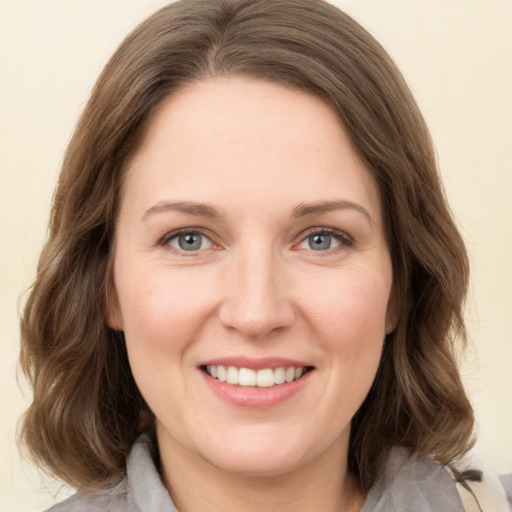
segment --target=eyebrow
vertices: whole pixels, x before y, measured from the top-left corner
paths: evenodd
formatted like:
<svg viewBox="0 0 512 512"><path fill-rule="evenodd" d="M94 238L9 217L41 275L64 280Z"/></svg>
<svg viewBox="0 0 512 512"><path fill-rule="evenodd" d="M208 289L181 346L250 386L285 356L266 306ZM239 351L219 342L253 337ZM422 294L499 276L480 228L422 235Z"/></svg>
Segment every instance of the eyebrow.
<svg viewBox="0 0 512 512"><path fill-rule="evenodd" d="M291 215L294 218L299 218L318 215L337 210L343 210L350 209L355 210L363 214L372 226L374 223L373 219L368 210L359 204L348 200L334 200L332 201L324 201L313 203L308 203L304 202L295 207Z"/></svg>
<svg viewBox="0 0 512 512"><path fill-rule="evenodd" d="M164 201L160 201L146 211L143 215L143 219L154 214L170 211L176 211L193 216L200 216L217 219L223 218L222 216L216 208L207 204L188 201L178 201L174 202Z"/></svg>
<svg viewBox="0 0 512 512"><path fill-rule="evenodd" d="M373 219L367 209L357 203L346 200L333 200L331 201L322 201L314 203L310 203L302 202L292 210L291 218L300 218L318 215L337 210L343 210L350 209L355 210L363 214L373 226ZM175 211L194 216L199 216L216 219L220 219L224 217L216 208L208 204L189 201L177 201L173 202L167 201L160 201L143 213L143 219L154 214L170 211Z"/></svg>

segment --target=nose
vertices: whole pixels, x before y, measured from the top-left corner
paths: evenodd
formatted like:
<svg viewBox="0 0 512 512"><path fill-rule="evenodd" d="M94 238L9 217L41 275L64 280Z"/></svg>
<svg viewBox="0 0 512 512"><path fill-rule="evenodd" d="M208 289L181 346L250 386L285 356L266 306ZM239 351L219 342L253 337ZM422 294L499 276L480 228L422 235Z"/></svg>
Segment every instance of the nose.
<svg viewBox="0 0 512 512"><path fill-rule="evenodd" d="M278 261L278 257L272 255L267 246L267 252L252 250L233 256L224 285L223 300L219 310L219 318L222 324L228 329L236 331L248 339L259 340L269 338L291 326L295 319L295 313L290 294L289 278L284 263Z"/></svg>

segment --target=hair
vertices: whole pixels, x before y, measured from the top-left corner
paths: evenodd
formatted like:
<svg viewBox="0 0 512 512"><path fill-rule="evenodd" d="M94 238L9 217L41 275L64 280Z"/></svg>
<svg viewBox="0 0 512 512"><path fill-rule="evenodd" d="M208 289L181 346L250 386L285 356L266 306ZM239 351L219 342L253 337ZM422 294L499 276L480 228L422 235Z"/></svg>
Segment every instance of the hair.
<svg viewBox="0 0 512 512"><path fill-rule="evenodd" d="M392 303L398 326L385 340L381 361L373 386L352 421L348 465L363 490L368 491L392 447L401 446L446 465L463 455L473 444L473 412L460 379L456 361L457 343L466 343L463 308L468 282L468 258L446 201L429 132L410 91L398 69L380 44L352 18L323 0L182 0L160 9L127 36L101 73L66 151L53 202L48 239L40 257L37 275L27 299L21 322L21 366L33 386L33 401L24 416L20 436L33 459L45 470L83 492L112 488L125 476L127 456L137 436L153 427L154 417L142 397L131 374L123 334L107 327L107 296L111 283L113 236L125 171L145 136L153 113L165 98L192 83L209 78L239 76L271 81L321 97L338 115L354 147L379 187L393 267Z"/></svg>

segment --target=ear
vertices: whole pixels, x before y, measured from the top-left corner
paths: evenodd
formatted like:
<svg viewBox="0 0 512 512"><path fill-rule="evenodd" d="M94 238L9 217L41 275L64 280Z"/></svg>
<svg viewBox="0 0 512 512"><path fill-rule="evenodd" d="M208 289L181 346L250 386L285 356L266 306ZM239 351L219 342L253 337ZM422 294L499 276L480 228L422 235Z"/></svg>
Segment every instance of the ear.
<svg viewBox="0 0 512 512"><path fill-rule="evenodd" d="M118 331L123 331L124 329L123 321L119 301L117 290L114 283L111 283L108 291L107 300L107 325L112 329Z"/></svg>
<svg viewBox="0 0 512 512"><path fill-rule="evenodd" d="M398 321L398 295L395 283L393 283L392 287L388 301L386 313L385 324L385 330L386 336L390 334L396 329Z"/></svg>

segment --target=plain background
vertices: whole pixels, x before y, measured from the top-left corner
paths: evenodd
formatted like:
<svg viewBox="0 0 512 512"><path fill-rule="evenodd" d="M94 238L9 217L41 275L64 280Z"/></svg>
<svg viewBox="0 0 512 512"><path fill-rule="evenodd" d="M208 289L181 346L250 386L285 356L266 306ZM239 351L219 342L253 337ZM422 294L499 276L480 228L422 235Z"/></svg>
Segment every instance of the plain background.
<svg viewBox="0 0 512 512"><path fill-rule="evenodd" d="M335 2L367 27L393 56L412 88L433 133L448 196L471 255L473 273L467 315L472 344L463 364L464 380L478 415L479 439L476 451L495 470L512 470L512 92L512 0L343 0ZM56 485L40 477L30 463L22 463L15 444L16 423L30 396L21 376L17 385L18 329L18 299L34 277L37 258L45 236L51 198L65 147L98 73L125 34L166 1L157 0L0 0L0 219L2 247L0 255L0 390L2 409L0 417L0 511L37 511L55 502Z"/></svg>

